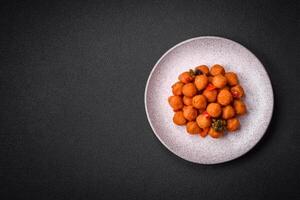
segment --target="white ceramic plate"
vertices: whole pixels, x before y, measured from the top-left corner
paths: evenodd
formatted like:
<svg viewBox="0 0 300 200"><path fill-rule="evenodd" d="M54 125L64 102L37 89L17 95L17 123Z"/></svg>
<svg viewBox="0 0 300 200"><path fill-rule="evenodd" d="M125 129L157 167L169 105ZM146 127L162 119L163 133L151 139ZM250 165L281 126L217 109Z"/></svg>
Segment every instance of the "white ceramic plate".
<svg viewBox="0 0 300 200"><path fill-rule="evenodd" d="M273 93L271 83L264 67L254 54L238 43L231 40L219 37L206 36L189 39L176 45L165 53L158 61L153 68L150 74L146 85L145 94L145 108L149 122L155 134L161 142L165 146L173 153L182 158L192 162L204 164L213 164L225 162L239 157L247 152L257 144L264 134L271 120L273 109ZM241 129L231 134L227 134L220 139L214 139L209 136L202 138L198 135L190 135L186 133L185 126L178 126L173 124L172 120L173 116L173 112L168 103L168 97L172 95L171 86L176 81L179 74L193 68L198 65L204 64L210 66L217 63L224 66L226 71L233 71L238 74L239 80L245 91L246 95L244 99L249 113L239 118L241 123Z"/></svg>

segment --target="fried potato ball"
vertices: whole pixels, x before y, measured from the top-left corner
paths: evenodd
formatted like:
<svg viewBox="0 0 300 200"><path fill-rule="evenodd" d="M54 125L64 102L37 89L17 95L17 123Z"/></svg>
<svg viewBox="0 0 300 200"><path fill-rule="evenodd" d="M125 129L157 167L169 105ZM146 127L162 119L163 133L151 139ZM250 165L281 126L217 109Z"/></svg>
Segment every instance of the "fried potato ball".
<svg viewBox="0 0 300 200"><path fill-rule="evenodd" d="M227 81L230 86L234 86L238 84L238 79L237 75L233 72L228 72L226 73L225 74L226 79L227 77Z"/></svg>
<svg viewBox="0 0 300 200"><path fill-rule="evenodd" d="M210 127L211 125L211 121L210 117L208 117L202 114L200 114L196 119L196 121L199 127L203 129L204 128Z"/></svg>
<svg viewBox="0 0 300 200"><path fill-rule="evenodd" d="M217 90L215 89L213 90L205 90L203 91L203 95L205 96L208 102L215 102L217 98Z"/></svg>
<svg viewBox="0 0 300 200"><path fill-rule="evenodd" d="M236 114L241 115L245 114L247 111L247 110L246 106L242 100L234 100L234 103L233 104Z"/></svg>
<svg viewBox="0 0 300 200"><path fill-rule="evenodd" d="M234 118L227 120L227 130L229 131L233 131L237 130L240 126L240 123L238 119L237 118Z"/></svg>
<svg viewBox="0 0 300 200"><path fill-rule="evenodd" d="M235 116L235 112L234 108L230 105L228 105L222 108L222 118L225 119L229 119Z"/></svg>
<svg viewBox="0 0 300 200"><path fill-rule="evenodd" d="M186 96L188 97L192 97L196 95L197 94L197 90L195 85L192 83L188 83L184 85L182 89L182 93Z"/></svg>
<svg viewBox="0 0 300 200"><path fill-rule="evenodd" d="M200 128L195 121L191 121L187 123L186 129L188 133L192 134L196 134L200 133L201 129Z"/></svg>
<svg viewBox="0 0 300 200"><path fill-rule="evenodd" d="M211 82L212 84L213 76L208 76L208 80L210 84Z"/></svg>
<svg viewBox="0 0 300 200"><path fill-rule="evenodd" d="M182 95L182 88L184 85L182 82L178 82L172 85L172 90L173 94L177 96Z"/></svg>
<svg viewBox="0 0 300 200"><path fill-rule="evenodd" d="M212 128L211 127L208 133L212 138L219 138L223 136L223 132L221 131L217 132L219 131L216 131Z"/></svg>
<svg viewBox="0 0 300 200"><path fill-rule="evenodd" d="M202 129L200 132L200 136L202 137L206 137L208 135L208 131L211 129L209 127Z"/></svg>
<svg viewBox="0 0 300 200"><path fill-rule="evenodd" d="M207 75L209 73L209 69L208 66L204 65L199 65L201 66L196 67L196 70L200 70L202 73Z"/></svg>
<svg viewBox="0 0 300 200"><path fill-rule="evenodd" d="M215 76L220 74L224 75L225 74L225 70L224 70L223 66L219 65L220 64L216 64L212 66L210 72L211 75Z"/></svg>
<svg viewBox="0 0 300 200"><path fill-rule="evenodd" d="M197 95L195 96L194 96L192 100L193 100L192 103L194 107L198 109L203 110L206 108L207 104L207 103L206 99L204 95Z"/></svg>
<svg viewBox="0 0 300 200"><path fill-rule="evenodd" d="M207 106L206 110L208 114L212 117L216 117L215 118L220 116L222 111L221 106L220 104L216 103L211 103Z"/></svg>
<svg viewBox="0 0 300 200"><path fill-rule="evenodd" d="M194 106L184 106L183 109L183 114L186 120L187 119L188 121L192 121L196 119L198 113L196 109L194 108L192 107Z"/></svg>
<svg viewBox="0 0 300 200"><path fill-rule="evenodd" d="M192 75L188 72L182 72L184 73L180 74L178 78L181 82L187 84L185 83L189 83L193 81L194 79Z"/></svg>
<svg viewBox="0 0 300 200"><path fill-rule="evenodd" d="M231 88L231 92L233 96L233 97L238 98L240 98L244 96L244 89L239 85L237 85Z"/></svg>
<svg viewBox="0 0 300 200"><path fill-rule="evenodd" d="M225 106L231 103L233 99L232 95L230 91L225 89L222 89L219 93L217 97L217 99L218 103L224 106Z"/></svg>
<svg viewBox="0 0 300 200"><path fill-rule="evenodd" d="M192 99L194 98L191 97L183 96L183 103L186 105L192 105Z"/></svg>
<svg viewBox="0 0 300 200"><path fill-rule="evenodd" d="M215 76L214 76L212 80L212 84L216 87L218 88L222 88L226 86L227 82L227 81L226 77L220 74Z"/></svg>
<svg viewBox="0 0 300 200"><path fill-rule="evenodd" d="M187 120L184 118L183 111L177 111L179 112L175 112L173 118L173 122L178 125L182 125L186 124Z"/></svg>
<svg viewBox="0 0 300 200"><path fill-rule="evenodd" d="M208 83L208 79L206 75L200 75L196 76L195 80L194 84L195 82L196 87L198 90L202 90L206 87Z"/></svg>
<svg viewBox="0 0 300 200"><path fill-rule="evenodd" d="M184 105L183 104L182 98L179 96L170 96L168 99L168 101L170 105L175 111L183 108Z"/></svg>

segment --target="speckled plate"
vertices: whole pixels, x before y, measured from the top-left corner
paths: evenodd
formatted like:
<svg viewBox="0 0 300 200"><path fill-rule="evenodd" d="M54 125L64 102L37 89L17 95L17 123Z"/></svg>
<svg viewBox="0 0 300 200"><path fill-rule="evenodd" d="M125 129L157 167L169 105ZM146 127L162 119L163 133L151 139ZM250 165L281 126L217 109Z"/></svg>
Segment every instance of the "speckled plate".
<svg viewBox="0 0 300 200"><path fill-rule="evenodd" d="M247 152L257 144L264 134L271 120L273 109L273 93L271 83L264 67L257 57L246 48L240 44L231 40L219 37L206 36L189 39L176 45L166 52L158 61L153 68L150 74L146 85L145 94L145 108L149 122L155 134L162 144L179 157L192 162L204 164L213 164L220 163L232 160L241 156ZM227 134L223 137L219 139L214 139L209 136L202 138L198 135L190 135L186 133L185 126L178 126L173 124L172 120L173 116L173 112L168 103L168 97L172 95L171 86L176 81L179 74L201 64L210 66L217 63L223 65L226 71L233 71L238 74L239 80L245 91L246 96L244 100L249 113L239 118L241 123L241 129L231 134Z"/></svg>

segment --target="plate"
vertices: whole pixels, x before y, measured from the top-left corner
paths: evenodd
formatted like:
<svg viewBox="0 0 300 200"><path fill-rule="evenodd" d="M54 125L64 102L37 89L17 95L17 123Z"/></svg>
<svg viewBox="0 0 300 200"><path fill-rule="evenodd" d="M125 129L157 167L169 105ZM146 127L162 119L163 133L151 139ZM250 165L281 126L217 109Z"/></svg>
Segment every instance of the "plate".
<svg viewBox="0 0 300 200"><path fill-rule="evenodd" d="M148 120L154 133L162 144L172 152L178 156L188 161L203 164L217 164L235 159L246 153L257 144L266 131L272 117L274 100L272 86L268 75L263 65L254 54L240 44L231 40L219 37L208 36L189 39L176 45L166 52L157 62L150 73L145 90L145 107ZM238 74L239 80L245 91L246 96L244 100L247 106L248 113L240 117L241 129L233 133L227 134L223 138L215 139L210 137L202 138L198 135L191 135L187 133L184 126L178 126L172 123L173 112L168 103L168 97L172 95L171 87L174 82L176 82L179 74L202 64L210 66L214 64L220 64L224 66L226 71L233 71Z"/></svg>

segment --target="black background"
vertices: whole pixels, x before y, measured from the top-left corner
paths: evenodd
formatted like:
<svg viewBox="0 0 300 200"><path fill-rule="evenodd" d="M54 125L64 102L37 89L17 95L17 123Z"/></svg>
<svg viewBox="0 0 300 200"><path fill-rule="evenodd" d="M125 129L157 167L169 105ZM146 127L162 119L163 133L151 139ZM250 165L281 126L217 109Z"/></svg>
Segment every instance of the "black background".
<svg viewBox="0 0 300 200"><path fill-rule="evenodd" d="M300 169L299 102L300 69L299 62L299 3L295 1L207 1L129 1L125 2L101 1L78 1L2 2L0 12L1 30L0 113L1 119L0 136L0 199L231 199L299 199ZM225 37L241 43L253 51L266 67L273 85L275 96L274 114L267 133L255 148L243 157L227 163L209 166L190 163L179 158L167 150L158 140L152 132L147 120L144 108L144 90L147 78L152 68L161 55L175 44L190 38L204 35L213 35Z"/></svg>

